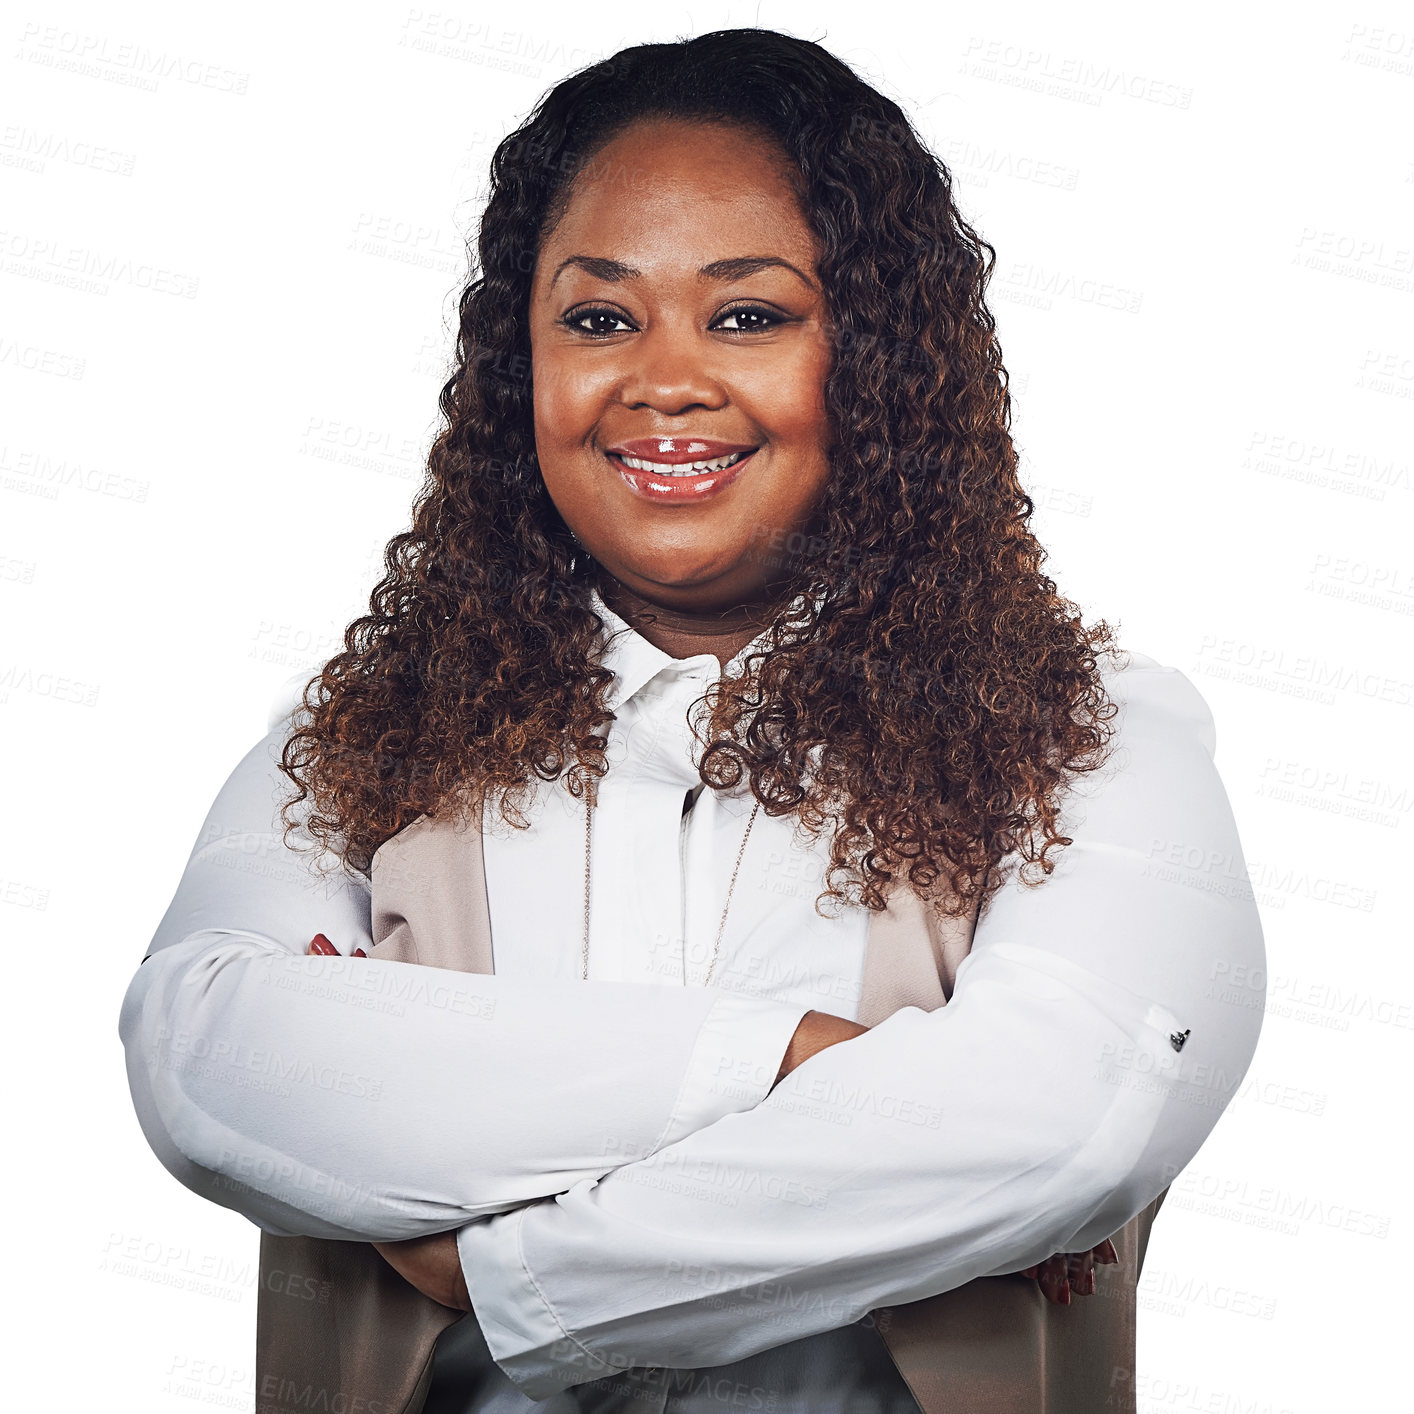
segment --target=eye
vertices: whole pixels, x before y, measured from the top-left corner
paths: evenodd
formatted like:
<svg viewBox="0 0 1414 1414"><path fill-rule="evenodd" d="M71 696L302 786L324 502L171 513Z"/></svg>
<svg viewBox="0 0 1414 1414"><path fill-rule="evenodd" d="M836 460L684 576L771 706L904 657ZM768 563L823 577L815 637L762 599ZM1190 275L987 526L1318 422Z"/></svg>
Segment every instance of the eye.
<svg viewBox="0 0 1414 1414"><path fill-rule="evenodd" d="M738 323L736 328L724 328L722 332L737 333L748 333L765 332L783 322L783 319L772 311L761 307L748 305L735 307L723 312L718 320L737 319ZM741 321L752 321L746 324Z"/></svg>
<svg viewBox="0 0 1414 1414"><path fill-rule="evenodd" d="M591 328L585 326L584 320L601 320L623 324L627 323L625 317L617 311L604 307L591 307L573 310L563 316L561 322L570 328L593 337L603 337L621 332L619 329Z"/></svg>

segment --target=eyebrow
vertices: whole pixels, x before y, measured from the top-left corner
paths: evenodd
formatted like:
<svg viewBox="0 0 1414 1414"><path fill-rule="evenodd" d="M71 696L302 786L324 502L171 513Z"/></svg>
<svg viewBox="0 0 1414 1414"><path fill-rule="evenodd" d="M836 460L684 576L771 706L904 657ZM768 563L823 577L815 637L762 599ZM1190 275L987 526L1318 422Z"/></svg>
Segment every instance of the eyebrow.
<svg viewBox="0 0 1414 1414"><path fill-rule="evenodd" d="M744 278L765 268L780 267L793 273L812 290L817 290L816 284L793 264L777 256L743 256L724 259L709 263L698 270L697 276L700 281L724 281ZM642 272L620 261L609 258L578 254L569 257L558 266L550 284L552 289L561 274L569 266L579 266L595 277L611 282L616 282L639 277Z"/></svg>

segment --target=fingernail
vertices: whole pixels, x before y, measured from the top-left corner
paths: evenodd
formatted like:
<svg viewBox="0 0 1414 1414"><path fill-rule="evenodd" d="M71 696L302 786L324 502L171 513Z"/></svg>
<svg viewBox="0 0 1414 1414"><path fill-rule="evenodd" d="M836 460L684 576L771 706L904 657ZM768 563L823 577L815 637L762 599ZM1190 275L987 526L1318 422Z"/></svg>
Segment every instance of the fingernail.
<svg viewBox="0 0 1414 1414"><path fill-rule="evenodd" d="M1085 1273L1082 1286L1083 1294L1094 1294L1096 1286L1094 1271L1092 1270Z"/></svg>
<svg viewBox="0 0 1414 1414"><path fill-rule="evenodd" d="M323 933L316 933L310 945L309 952L319 955L338 955L337 950Z"/></svg>
<svg viewBox="0 0 1414 1414"><path fill-rule="evenodd" d="M352 956L365 958L369 955L361 948L355 948L353 951Z"/></svg>

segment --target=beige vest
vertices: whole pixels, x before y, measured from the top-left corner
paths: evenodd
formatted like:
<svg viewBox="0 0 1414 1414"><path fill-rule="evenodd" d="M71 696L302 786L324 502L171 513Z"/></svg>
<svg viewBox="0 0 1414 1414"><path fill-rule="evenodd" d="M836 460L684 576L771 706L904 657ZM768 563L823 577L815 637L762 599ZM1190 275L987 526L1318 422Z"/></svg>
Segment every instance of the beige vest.
<svg viewBox="0 0 1414 1414"><path fill-rule="evenodd" d="M931 1298L873 1311L874 1324L924 1414L1135 1414L1136 1291L1151 1223L1168 1189L1112 1236L1120 1264L1095 1267L1096 1290L1063 1306L1046 1301L1036 1281L1016 1274L980 1278ZM465 1314L426 1298L392 1269L369 1243L261 1234L257 1321L256 1414L420 1414L431 1384L434 1348L442 1331ZM494 972L480 829L457 830L448 822L424 814L383 844L371 861L373 957L481 974ZM912 890L895 882L885 911L871 914L858 1020L872 1026L906 1004L929 1010L947 1004L958 966L969 951L977 917L939 922Z"/></svg>

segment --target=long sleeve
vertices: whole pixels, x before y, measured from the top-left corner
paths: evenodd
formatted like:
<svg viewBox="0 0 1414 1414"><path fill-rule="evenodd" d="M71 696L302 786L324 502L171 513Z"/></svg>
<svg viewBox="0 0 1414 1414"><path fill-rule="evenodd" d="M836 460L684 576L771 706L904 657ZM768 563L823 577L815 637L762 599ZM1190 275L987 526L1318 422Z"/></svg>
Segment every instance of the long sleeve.
<svg viewBox="0 0 1414 1414"><path fill-rule="evenodd" d="M1023 887L1014 870L982 915L948 1004L930 1012L905 1006L863 1035L814 1055L751 1111L732 1114L600 1179L586 1179L559 1196L466 1224L457 1240L473 1306L495 1361L528 1397L540 1399L621 1366L712 1367L851 1322L875 1307L916 1300L1102 1241L1171 1184L1206 1139L1251 1063L1261 1026L1264 943L1233 816L1214 762L1215 730L1205 701L1184 674L1136 654L1106 677L1120 710L1108 764L1074 781L1062 804L1062 832L1073 837L1040 887Z"/></svg>
<svg viewBox="0 0 1414 1414"><path fill-rule="evenodd" d="M756 1102L768 1092L804 1007L724 990L609 982L541 982L403 964L389 960L305 956L312 934L323 931L343 953L372 946L368 886L341 872L324 875L283 842L278 806L288 783L277 766L287 727L277 724L236 766L210 809L179 886L123 998L119 1023L133 1102L143 1133L164 1167L193 1192L242 1213L269 1233L355 1240L392 1240L427 1235L572 1187Z"/></svg>

